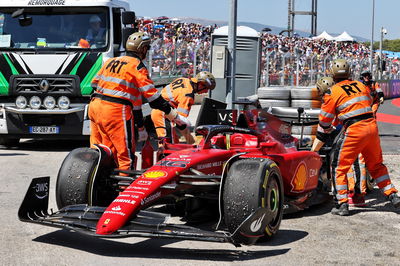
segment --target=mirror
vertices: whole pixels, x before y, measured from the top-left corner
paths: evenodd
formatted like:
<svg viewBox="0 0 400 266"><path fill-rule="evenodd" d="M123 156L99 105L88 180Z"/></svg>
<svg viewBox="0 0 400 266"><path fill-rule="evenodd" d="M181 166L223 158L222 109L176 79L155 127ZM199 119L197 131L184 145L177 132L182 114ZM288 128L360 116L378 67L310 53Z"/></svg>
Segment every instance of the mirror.
<svg viewBox="0 0 400 266"><path fill-rule="evenodd" d="M19 18L19 22L20 26L24 27L27 26L28 26L32 24L32 17L26 17L25 14L23 18Z"/></svg>
<svg viewBox="0 0 400 266"><path fill-rule="evenodd" d="M19 21L20 26L24 27L32 24L32 17L27 17L25 13L24 12L24 8L20 8L12 13L12 18L16 18L22 15L23 15L23 17L18 19Z"/></svg>
<svg viewBox="0 0 400 266"><path fill-rule="evenodd" d="M122 22L124 25L131 24L135 24L136 17L135 16L135 12L131 11L126 11L122 13Z"/></svg>

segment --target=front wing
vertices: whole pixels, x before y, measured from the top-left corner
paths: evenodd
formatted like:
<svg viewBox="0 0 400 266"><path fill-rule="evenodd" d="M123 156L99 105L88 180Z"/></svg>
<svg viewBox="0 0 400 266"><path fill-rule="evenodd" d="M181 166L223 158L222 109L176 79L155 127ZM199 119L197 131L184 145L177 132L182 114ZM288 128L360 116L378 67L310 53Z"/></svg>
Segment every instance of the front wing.
<svg viewBox="0 0 400 266"><path fill-rule="evenodd" d="M101 238L143 237L158 238L171 238L175 239L204 241L232 243L236 246L240 246L240 244L252 245L256 242L258 238L264 235L264 229L269 222L265 208L259 208L243 221L242 223L233 234L223 231L208 231L186 225L166 223L170 215L162 213L142 210L132 219L128 223L112 234L108 235L99 235L95 233L97 224L106 207L89 206L84 204L74 205L67 206L56 212L48 211L49 189L50 177L42 177L33 179L18 212L19 219L24 222L38 223L42 225L61 228ZM258 230L254 230L254 225L262 223Z"/></svg>

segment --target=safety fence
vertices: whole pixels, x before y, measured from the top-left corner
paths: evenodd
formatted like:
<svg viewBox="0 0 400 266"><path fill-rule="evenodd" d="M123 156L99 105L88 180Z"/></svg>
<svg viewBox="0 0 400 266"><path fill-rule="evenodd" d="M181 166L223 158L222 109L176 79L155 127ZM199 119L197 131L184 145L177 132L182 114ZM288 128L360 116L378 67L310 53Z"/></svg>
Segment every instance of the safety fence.
<svg viewBox="0 0 400 266"><path fill-rule="evenodd" d="M169 42L164 42L160 39L153 41L148 58L148 64L151 77L168 76L175 76L192 77L201 71L210 71L210 55L211 49L210 42L199 42L201 43L179 41L175 43Z"/></svg>
<svg viewBox="0 0 400 266"><path fill-rule="evenodd" d="M307 56L288 53L282 54L277 54L273 51L265 54L260 81L261 86L312 86L320 78L329 74L330 65L333 60L338 58L330 55L323 57L316 55ZM381 72L378 68L379 64L379 59L374 59L372 63L373 71L372 71L374 79L388 80L399 79L400 77L400 65L397 59L385 59L384 68ZM359 79L361 73L366 70L370 69L370 58L344 57L339 57L345 59L350 63L350 67L353 79Z"/></svg>
<svg viewBox="0 0 400 266"><path fill-rule="evenodd" d="M331 62L338 57L329 55L323 56L313 54L309 55L304 55L287 52L285 53L263 50L259 79L260 87L271 86L313 86L318 79L329 74L329 70ZM182 41L172 42L165 42L161 39L157 39L153 41L148 58L148 64L151 77L153 78L177 76L192 77L201 71L210 71L211 59L211 41L197 42L186 42ZM378 57L372 61L373 69L372 73L375 80L393 80L400 79L400 61L392 58L386 58L383 64L384 68L381 72L378 66L380 66ZM358 79L361 72L370 69L370 59L367 57L363 58L355 57L340 57L347 59L350 64L353 79Z"/></svg>

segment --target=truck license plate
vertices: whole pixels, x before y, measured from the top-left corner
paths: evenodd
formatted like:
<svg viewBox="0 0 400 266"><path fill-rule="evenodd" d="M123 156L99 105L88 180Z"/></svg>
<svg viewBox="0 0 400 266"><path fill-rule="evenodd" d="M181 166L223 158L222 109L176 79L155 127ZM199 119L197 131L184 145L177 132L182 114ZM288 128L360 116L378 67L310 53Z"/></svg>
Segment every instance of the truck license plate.
<svg viewBox="0 0 400 266"><path fill-rule="evenodd" d="M35 134L58 134L59 132L59 127L53 126L33 126L29 127L29 132Z"/></svg>

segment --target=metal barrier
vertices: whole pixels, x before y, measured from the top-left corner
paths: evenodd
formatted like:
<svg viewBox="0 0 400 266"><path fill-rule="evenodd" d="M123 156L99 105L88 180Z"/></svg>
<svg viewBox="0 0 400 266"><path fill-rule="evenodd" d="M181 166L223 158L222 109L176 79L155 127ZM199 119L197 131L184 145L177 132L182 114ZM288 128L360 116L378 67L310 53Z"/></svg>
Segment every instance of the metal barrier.
<svg viewBox="0 0 400 266"><path fill-rule="evenodd" d="M204 70L209 71L210 65L210 57L211 47L209 42L202 42L199 44L192 42L188 42L178 41L174 43L170 42L166 43L160 39L156 39L152 43L148 58L148 67L151 77L178 76L189 77L193 77L199 72Z"/></svg>
<svg viewBox="0 0 400 266"><path fill-rule="evenodd" d="M260 74L260 86L313 86L318 79L329 74L329 70L331 61L339 57L328 55L323 57L315 54L308 55L297 53L269 51L264 49L262 58ZM152 78L177 77L177 76L192 77L201 71L210 71L211 55L211 43L207 41L197 43L180 41L164 43L161 39L157 39L152 42L152 46L149 54L148 61L149 71ZM340 57L345 59L349 62L353 79L359 79L361 72L369 69L370 65L368 57L361 58L353 57ZM385 69L382 71L381 80L391 80L400 79L400 61L396 59L391 59L385 58ZM373 63L373 78L377 81L379 74L379 62L378 58L374 58Z"/></svg>

